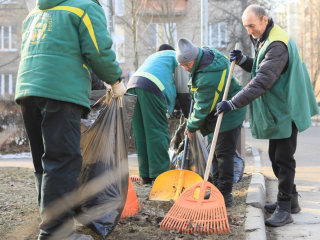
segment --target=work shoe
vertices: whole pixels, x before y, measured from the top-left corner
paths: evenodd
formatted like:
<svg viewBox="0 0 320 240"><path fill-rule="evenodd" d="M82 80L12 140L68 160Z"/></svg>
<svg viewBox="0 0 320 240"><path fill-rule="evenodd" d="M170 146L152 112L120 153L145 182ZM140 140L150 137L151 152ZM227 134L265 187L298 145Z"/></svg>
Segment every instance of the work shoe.
<svg viewBox="0 0 320 240"><path fill-rule="evenodd" d="M290 207L291 203L290 201L286 202L281 202L278 202L277 206L271 217L265 220L265 224L266 226L275 227L279 227L293 222L290 211L291 205Z"/></svg>
<svg viewBox="0 0 320 240"><path fill-rule="evenodd" d="M227 207L230 207L235 205L235 201L233 197L232 193L228 193L228 194L223 195L225 203L226 208ZM204 199L209 199L211 193L209 191L207 194L206 192Z"/></svg>
<svg viewBox="0 0 320 240"><path fill-rule="evenodd" d="M291 200L291 213L296 214L294 213L299 213L301 211L301 207L299 206L298 199L299 194L298 193L294 193L296 194L293 194L293 196ZM269 213L273 213L275 210L277 206L278 202L277 202L270 204L266 204L264 207L265 211Z"/></svg>
<svg viewBox="0 0 320 240"><path fill-rule="evenodd" d="M148 184L152 185L152 182L156 179L154 178L142 178L142 184Z"/></svg>
<svg viewBox="0 0 320 240"><path fill-rule="evenodd" d="M89 235L85 235L81 234L73 233L70 237L62 239L63 240L94 240L94 238L93 237Z"/></svg>
<svg viewBox="0 0 320 240"><path fill-rule="evenodd" d="M231 207L235 205L236 204L234 198L233 199L233 194L231 193L227 194L225 194L223 195L226 207Z"/></svg>

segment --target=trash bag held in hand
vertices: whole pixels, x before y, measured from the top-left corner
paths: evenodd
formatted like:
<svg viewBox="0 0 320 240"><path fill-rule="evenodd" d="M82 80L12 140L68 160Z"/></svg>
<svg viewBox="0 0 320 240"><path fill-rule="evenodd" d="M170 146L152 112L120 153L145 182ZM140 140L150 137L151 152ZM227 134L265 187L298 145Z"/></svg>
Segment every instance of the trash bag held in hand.
<svg viewBox="0 0 320 240"><path fill-rule="evenodd" d="M206 147L204 143L203 137L199 131L197 131L193 138L189 143L189 146L185 164L185 169L195 172L204 178L204 174L209 153L211 146L211 141ZM184 144L184 133L186 126L186 122L182 115L180 121L180 125L176 131L174 136L171 141L169 150L170 156L170 163L171 161L170 169L180 169L183 154ZM242 177L244 170L245 163L243 159L240 154L236 150L234 158L234 184L240 181ZM213 173L213 166L211 166L209 177L209 181L211 181Z"/></svg>
<svg viewBox="0 0 320 240"><path fill-rule="evenodd" d="M191 141L189 141L189 146L184 169L192 171L198 174L203 178L205 170L206 166L206 163L208 156L205 145L203 141L203 138L200 132L196 132L196 133ZM173 137L170 146L169 152L171 152L170 156L171 168L180 169L181 167L181 163L183 155L184 143L184 133L186 126L186 121L181 114L180 124Z"/></svg>
<svg viewBox="0 0 320 240"><path fill-rule="evenodd" d="M76 195L76 200L77 204L74 211L76 219L81 223L85 225L98 234L104 239L113 231L119 220L126 201L128 186L128 159L127 155L128 149L128 144L134 107L136 100L136 96L127 94L120 98L114 99L103 89L98 91L93 91L90 98L91 103L96 102L92 107L92 111L88 119L82 121L82 126L81 149L83 157L83 164L81 173L78 179L78 187Z"/></svg>

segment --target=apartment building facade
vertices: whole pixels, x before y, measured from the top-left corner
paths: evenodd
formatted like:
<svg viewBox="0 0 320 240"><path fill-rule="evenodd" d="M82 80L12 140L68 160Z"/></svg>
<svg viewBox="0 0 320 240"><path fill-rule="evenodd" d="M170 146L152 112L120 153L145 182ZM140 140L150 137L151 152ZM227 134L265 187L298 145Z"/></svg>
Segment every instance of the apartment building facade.
<svg viewBox="0 0 320 240"><path fill-rule="evenodd" d="M17 74L20 58L21 34L21 28L22 22L28 13L27 1L23 0L2 0L0 3L0 97L10 97L14 94L15 90L15 86Z"/></svg>
<svg viewBox="0 0 320 240"><path fill-rule="evenodd" d="M182 37L189 38L196 46L201 46L201 1L197 0L118 0L113 2L112 8L114 15L113 19L114 27L112 34L114 41L114 49L116 53L118 62L124 71L125 77L131 74L136 70L135 59L135 48L137 53L138 62L137 66L140 66L149 55L155 52L158 46L164 43L168 43L175 47L178 39ZM230 8L230 2L236 6L240 6L242 1L214 1L210 0L207 4L206 12L207 18L206 34L205 36L206 42L205 46L216 48L228 55L231 49L234 48L236 42L242 41L242 29L241 18L242 12L241 8L233 12ZM134 27L132 23L135 18L137 23ZM243 71L238 71L241 79ZM134 10L138 13L136 15L132 14ZM136 26L136 33L132 30ZM225 14L227 9L230 14ZM249 40L247 34L245 39ZM238 21L234 21L236 17ZM134 43L134 35L136 39Z"/></svg>
<svg viewBox="0 0 320 240"><path fill-rule="evenodd" d="M320 101L320 35L319 37L320 29L320 0L300 0L301 26L301 51L303 59L305 62L309 72L312 84L314 88L317 100Z"/></svg>
<svg viewBox="0 0 320 240"><path fill-rule="evenodd" d="M276 21L278 25L282 27L293 39L297 45L300 50L302 48L301 43L302 38L301 37L301 16L300 5L298 1L295 2L287 3L282 4L279 9L279 10L276 15L277 17Z"/></svg>

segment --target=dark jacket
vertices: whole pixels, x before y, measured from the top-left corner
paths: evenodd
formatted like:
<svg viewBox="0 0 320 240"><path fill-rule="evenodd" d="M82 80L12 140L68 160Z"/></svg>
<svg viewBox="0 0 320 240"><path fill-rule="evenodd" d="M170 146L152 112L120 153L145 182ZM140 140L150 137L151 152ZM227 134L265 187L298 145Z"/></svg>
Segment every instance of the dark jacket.
<svg viewBox="0 0 320 240"><path fill-rule="evenodd" d="M232 101L237 108L241 108L247 105L263 94L271 88L276 81L277 81L281 74L285 73L288 67L289 55L287 47L284 43L279 41L275 41L267 48L265 56L263 60L259 66L259 70L254 78L237 94L232 98ZM269 20L266 30L263 35L260 39L254 39L250 36L251 40L255 47L255 56L263 46L265 42L269 35L270 31L273 27L274 23L272 19ZM240 61L239 66L247 72L251 72L253 64L253 59L249 56L244 56L242 60Z"/></svg>
<svg viewBox="0 0 320 240"><path fill-rule="evenodd" d="M96 74L94 74L91 70L90 72L92 85L91 83L91 90L99 90L106 89L106 85L104 85L104 84Z"/></svg>

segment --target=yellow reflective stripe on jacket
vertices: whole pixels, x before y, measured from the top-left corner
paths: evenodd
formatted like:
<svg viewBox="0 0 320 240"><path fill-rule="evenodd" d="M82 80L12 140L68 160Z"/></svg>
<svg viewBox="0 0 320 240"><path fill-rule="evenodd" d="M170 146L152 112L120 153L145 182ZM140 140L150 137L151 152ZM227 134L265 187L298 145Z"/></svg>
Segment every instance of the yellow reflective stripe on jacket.
<svg viewBox="0 0 320 240"><path fill-rule="evenodd" d="M75 14L81 18L83 17L84 12L82 9L74 7L68 6L57 6L52 8L44 10L37 9L36 11L32 12L32 14L35 13L45 11L58 10L63 11L67 11L71 12ZM92 40L99 54L99 50L97 42L95 36L91 21L88 15L89 14L86 14L83 19L84 23L86 26L88 30Z"/></svg>
<svg viewBox="0 0 320 240"><path fill-rule="evenodd" d="M226 68L223 72L221 79L219 84L218 89L220 92L223 90L225 79L226 74L227 70Z"/></svg>
<svg viewBox="0 0 320 240"><path fill-rule="evenodd" d="M82 17L84 13L85 12L81 9L75 7L65 6L55 6L57 7L52 7L54 8L44 10L44 11L55 10L60 10L67 11L71 12L75 14L81 18L82 18Z"/></svg>
<svg viewBox="0 0 320 240"><path fill-rule="evenodd" d="M290 35L287 33L277 25L275 24L273 28L271 30L269 34L268 40L269 38L270 42L279 41L283 42L284 44L288 45L289 39L290 39Z"/></svg>
<svg viewBox="0 0 320 240"><path fill-rule="evenodd" d="M225 80L227 69L225 69L222 74L222 76L219 83L218 90L218 91L222 92L224 86ZM219 94L216 90L214 99L210 112L212 112L214 107L216 104L219 97Z"/></svg>
<svg viewBox="0 0 320 240"><path fill-rule="evenodd" d="M83 66L88 72L90 76L90 72L85 64L83 64Z"/></svg>
<svg viewBox="0 0 320 240"><path fill-rule="evenodd" d="M159 91L163 91L165 88L161 81L155 76L153 74L146 72L137 72L132 75L133 76L139 76L144 77L148 79L153 82L153 83L157 85L157 87L161 90Z"/></svg>
<svg viewBox="0 0 320 240"><path fill-rule="evenodd" d="M33 14L39 12L45 11L58 10L67 11L71 12L75 14L81 18L82 18L82 17L84 13L84 11L82 9L74 7L68 6L58 6L48 9L42 10L38 9L30 14Z"/></svg>
<svg viewBox="0 0 320 240"><path fill-rule="evenodd" d="M211 108L210 113L212 112L214 107L216 104L219 97L219 94L216 90L214 100Z"/></svg>
<svg viewBox="0 0 320 240"><path fill-rule="evenodd" d="M99 49L97 43L94 32L91 21L88 15L89 14L86 14L83 19L84 22L88 30L92 40L99 54Z"/></svg>
<svg viewBox="0 0 320 240"><path fill-rule="evenodd" d="M191 87L191 91L196 91L198 89L196 88Z"/></svg>

